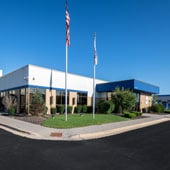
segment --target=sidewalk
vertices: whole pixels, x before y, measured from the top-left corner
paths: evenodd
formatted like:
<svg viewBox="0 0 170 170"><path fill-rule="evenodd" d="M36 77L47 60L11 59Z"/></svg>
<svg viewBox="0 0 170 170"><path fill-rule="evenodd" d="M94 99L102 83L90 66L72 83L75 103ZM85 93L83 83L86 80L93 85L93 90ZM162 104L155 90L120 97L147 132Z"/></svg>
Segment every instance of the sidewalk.
<svg viewBox="0 0 170 170"><path fill-rule="evenodd" d="M14 134L33 139L46 140L65 140L69 141L82 140L92 139L104 137L112 135L118 134L132 130L148 126L160 123L167 121L170 121L170 114L161 115L149 114L146 113L142 115L146 117L145 118L137 119L126 121L121 122L111 123L100 125L96 125L78 128L65 129L61 129L49 128L22 121L5 116L0 116L0 128L10 132Z"/></svg>

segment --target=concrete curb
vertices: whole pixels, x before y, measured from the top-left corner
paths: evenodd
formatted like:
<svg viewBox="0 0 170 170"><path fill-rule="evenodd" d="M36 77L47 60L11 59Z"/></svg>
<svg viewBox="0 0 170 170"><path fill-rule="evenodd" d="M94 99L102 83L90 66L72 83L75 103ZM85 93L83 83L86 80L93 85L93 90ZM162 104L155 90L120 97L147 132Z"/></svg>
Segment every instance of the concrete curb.
<svg viewBox="0 0 170 170"><path fill-rule="evenodd" d="M75 140L86 140L100 138L109 136L123 133L129 131L145 127L157 124L168 121L170 121L170 118L161 118L163 119L155 120L143 123L132 125L127 126L114 129L102 131L93 133L89 133L76 135L70 137L70 139Z"/></svg>
<svg viewBox="0 0 170 170"><path fill-rule="evenodd" d="M8 122L10 119L4 122L1 121L0 126L0 128L4 130L19 136L24 137L31 139L40 140L47 140L66 141L77 141L93 139L105 137L118 134L137 129L153 125L168 121L170 121L170 117L168 116L163 117L151 120L146 120L146 122L135 122L134 124L124 125L116 127L113 126L109 128L111 129L106 130L98 129L95 133L94 131L89 133L89 131L83 130L78 130L74 131L74 129L69 130L53 129L41 127L38 127L39 130L35 129L37 130L34 129L35 127L31 125L31 128L26 129L21 127L26 125L23 121L21 126L18 126L17 122L13 123L13 125L9 126L9 122ZM26 123L28 127L28 124L30 128L30 123ZM15 127L15 123L16 123L17 124Z"/></svg>
<svg viewBox="0 0 170 170"><path fill-rule="evenodd" d="M13 134L23 137L28 137L28 139L31 134L28 133L30 132L24 132L18 131L18 129L13 130L15 129L8 127L7 127L3 125L0 125L0 129L2 129Z"/></svg>
<svg viewBox="0 0 170 170"><path fill-rule="evenodd" d="M65 139L61 137L54 136L54 137L50 135L50 134L49 132L49 136L44 136L34 132L30 131L23 131L19 129L8 126L1 124L0 125L0 129L2 129L15 135L16 135L30 139L39 140L57 140L55 141L64 140L62 141L66 140L70 140L69 139Z"/></svg>

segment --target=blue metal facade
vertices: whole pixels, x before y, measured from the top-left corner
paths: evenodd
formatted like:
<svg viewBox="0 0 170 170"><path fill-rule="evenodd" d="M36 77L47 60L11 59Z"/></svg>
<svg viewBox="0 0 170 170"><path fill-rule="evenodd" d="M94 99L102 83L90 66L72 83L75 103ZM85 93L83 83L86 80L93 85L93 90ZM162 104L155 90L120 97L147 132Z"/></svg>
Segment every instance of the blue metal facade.
<svg viewBox="0 0 170 170"><path fill-rule="evenodd" d="M157 86L152 85L138 80L134 80L134 90L145 92L151 93L154 94L158 94L159 92L159 87Z"/></svg>
<svg viewBox="0 0 170 170"><path fill-rule="evenodd" d="M121 88L128 89L132 90L136 92L144 92L154 94L158 94L159 92L159 87L137 80L133 79L129 80L119 81L106 83L98 84L96 86L96 91L99 92L111 92L117 87Z"/></svg>

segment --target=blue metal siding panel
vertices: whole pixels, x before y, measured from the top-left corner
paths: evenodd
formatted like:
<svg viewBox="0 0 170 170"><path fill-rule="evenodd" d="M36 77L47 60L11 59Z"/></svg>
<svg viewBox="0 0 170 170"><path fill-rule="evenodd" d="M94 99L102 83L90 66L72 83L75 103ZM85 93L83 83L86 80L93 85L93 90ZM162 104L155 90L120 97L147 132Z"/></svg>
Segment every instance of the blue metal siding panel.
<svg viewBox="0 0 170 170"><path fill-rule="evenodd" d="M96 91L99 92L110 92L112 91L117 87L128 89L129 89L133 90L134 88L134 80L128 80L124 81L120 81L107 83L101 84L97 84L96 87Z"/></svg>
<svg viewBox="0 0 170 170"><path fill-rule="evenodd" d="M169 100L170 102L170 95L157 95L157 100L160 101L168 101Z"/></svg>
<svg viewBox="0 0 170 170"><path fill-rule="evenodd" d="M158 94L159 92L159 87L153 85L140 81L132 79L133 80L130 80L120 81L107 83L99 84L96 85L96 91L99 92L112 92L116 87L120 87L121 88L133 90L139 92L144 92L154 94Z"/></svg>
<svg viewBox="0 0 170 170"><path fill-rule="evenodd" d="M158 94L159 92L159 87L146 83L136 80L134 80L134 90L136 90L150 93L154 94Z"/></svg>

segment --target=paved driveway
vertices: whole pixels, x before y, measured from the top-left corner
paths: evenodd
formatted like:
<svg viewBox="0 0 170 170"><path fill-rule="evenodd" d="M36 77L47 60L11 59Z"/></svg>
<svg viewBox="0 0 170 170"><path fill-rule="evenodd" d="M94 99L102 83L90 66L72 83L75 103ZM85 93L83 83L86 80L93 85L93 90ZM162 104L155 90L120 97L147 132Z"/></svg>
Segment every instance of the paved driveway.
<svg viewBox="0 0 170 170"><path fill-rule="evenodd" d="M51 141L45 141L33 140L16 136L7 132L0 130L0 170L53 170L51 169L59 170L63 170L67 169L74 170L117 170L170 170L170 122L166 122L161 124L129 132L122 134L100 139L75 142Z"/></svg>

